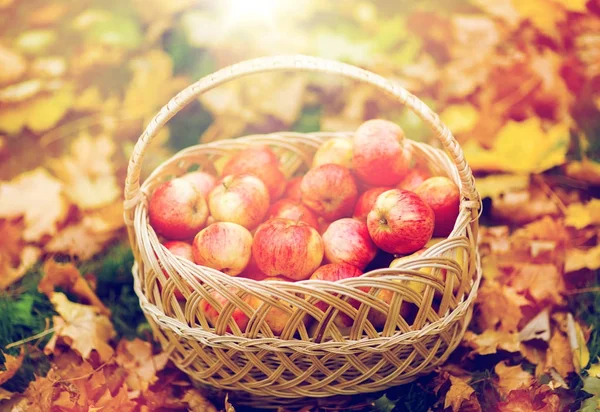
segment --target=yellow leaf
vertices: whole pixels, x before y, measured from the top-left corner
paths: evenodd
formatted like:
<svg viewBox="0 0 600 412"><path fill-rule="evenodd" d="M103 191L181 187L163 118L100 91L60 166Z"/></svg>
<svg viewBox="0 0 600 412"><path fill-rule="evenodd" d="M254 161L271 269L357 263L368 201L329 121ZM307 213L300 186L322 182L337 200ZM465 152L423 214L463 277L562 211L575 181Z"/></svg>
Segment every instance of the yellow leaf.
<svg viewBox="0 0 600 412"><path fill-rule="evenodd" d="M585 181L596 185L600 185L600 163L591 160L585 157L581 162L576 161L570 162L566 165L566 174L572 178Z"/></svg>
<svg viewBox="0 0 600 412"><path fill-rule="evenodd" d="M470 140L463 147L466 158L474 170L497 171L505 171L515 173L538 173L564 163L569 142L569 125L565 123L556 124L546 131L543 129L540 118L534 117L522 122L510 121L499 131L492 150L485 150L476 143Z"/></svg>
<svg viewBox="0 0 600 412"><path fill-rule="evenodd" d="M594 363L588 370L588 374L593 377L600 378L600 363Z"/></svg>
<svg viewBox="0 0 600 412"><path fill-rule="evenodd" d="M5 370L0 370L0 386L6 382L13 377L20 368L22 364L24 357L25 352L24 353L23 349L18 357L12 356L8 354L3 353L5 359L4 366L3 364Z"/></svg>
<svg viewBox="0 0 600 412"><path fill-rule="evenodd" d="M188 389L185 393L183 400L188 406L188 410L191 412L217 412L217 410L207 398L201 394L201 392L197 389ZM225 400L226 406L226 412L235 411L231 406L227 400Z"/></svg>
<svg viewBox="0 0 600 412"><path fill-rule="evenodd" d="M583 332L580 326L574 319L570 312L567 316L567 334L572 351L573 363L576 372L579 373L582 368L586 367L590 360L590 355Z"/></svg>
<svg viewBox="0 0 600 412"><path fill-rule="evenodd" d="M473 393L474 393L474 389L466 383L466 380L450 375L450 379L451 385L446 395L444 406L444 408L452 407L452 411L461 411L460 407L464 400L468 400Z"/></svg>
<svg viewBox="0 0 600 412"><path fill-rule="evenodd" d="M600 268L600 245L595 245L597 246L587 249L580 249L574 248L568 249L566 253L565 272L567 273L586 268L592 270L596 270Z"/></svg>
<svg viewBox="0 0 600 412"><path fill-rule="evenodd" d="M498 363L495 368L495 372L499 379L497 387L500 393L505 396L513 390L524 387L526 388L530 386L533 380L531 374L522 369L521 365L507 366L505 362Z"/></svg>
<svg viewBox="0 0 600 412"><path fill-rule="evenodd" d="M538 29L545 34L551 37L556 37L558 34L558 24L566 19L565 9L556 2L552 0L529 0L525 1L519 0L512 0L515 8L523 19L528 19Z"/></svg>
<svg viewBox="0 0 600 412"><path fill-rule="evenodd" d="M472 130L476 124L479 118L479 112L473 105L466 103L462 104L457 104L446 107L440 115L441 120L445 123L454 134L460 134Z"/></svg>
<svg viewBox="0 0 600 412"><path fill-rule="evenodd" d="M512 4L511 0L497 0L493 1L481 0L471 0L469 2L478 7L491 16L497 17L505 21L512 27L517 26L520 20L519 14Z"/></svg>
<svg viewBox="0 0 600 412"><path fill-rule="evenodd" d="M587 12L587 8L586 5L588 2L588 0L558 0L558 2L564 6L567 10L575 12Z"/></svg>
<svg viewBox="0 0 600 412"><path fill-rule="evenodd" d="M82 133L71 145L71 154L51 161L49 165L57 176L64 181L68 189L66 193L70 200L83 210L96 209L108 205L119 197L121 191L117 183L112 157L115 150L114 142L109 136L103 135L93 139L88 133Z"/></svg>
<svg viewBox="0 0 600 412"><path fill-rule="evenodd" d="M25 59L20 55L9 49L0 45L0 66L2 69L0 72L0 85L11 83L20 79L25 72L27 67Z"/></svg>
<svg viewBox="0 0 600 412"><path fill-rule="evenodd" d="M487 329L481 334L477 335L471 331L467 331L464 336L464 340L467 345L473 348L475 353L483 355L496 353L498 349L501 349L510 352L518 352L520 348L518 333L512 333L497 331L491 329Z"/></svg>
<svg viewBox="0 0 600 412"><path fill-rule="evenodd" d="M76 351L85 359L89 358L92 350L97 350L101 361L104 362L111 358L114 352L109 342L116 334L111 322L107 316L99 314L99 309L92 306L83 305L69 301L63 293L54 293L50 299L55 309L60 316L54 316L53 318L55 333L44 349L47 354L52 353L59 337L63 339L72 349Z"/></svg>
<svg viewBox="0 0 600 412"><path fill-rule="evenodd" d="M530 179L528 175L497 174L477 179L477 188L482 198L488 197L495 199L506 193L514 191L526 190L529 186Z"/></svg>
<svg viewBox="0 0 600 412"><path fill-rule="evenodd" d="M50 175L45 169L39 168L22 174L10 182L0 184L0 218L15 218L24 216L25 228L23 235L25 241L39 241L45 235L54 235L57 230L57 223L64 219L67 211L67 205L62 196L63 184Z"/></svg>
<svg viewBox="0 0 600 412"><path fill-rule="evenodd" d="M559 330L555 329L549 342L549 346L547 352L546 369L553 367L564 379L569 373L574 371L572 351L568 338Z"/></svg>
<svg viewBox="0 0 600 412"><path fill-rule="evenodd" d="M582 229L590 225L600 224L600 199L592 199L591 201L585 204L577 203L570 204L567 209L565 223L568 226L578 229Z"/></svg>

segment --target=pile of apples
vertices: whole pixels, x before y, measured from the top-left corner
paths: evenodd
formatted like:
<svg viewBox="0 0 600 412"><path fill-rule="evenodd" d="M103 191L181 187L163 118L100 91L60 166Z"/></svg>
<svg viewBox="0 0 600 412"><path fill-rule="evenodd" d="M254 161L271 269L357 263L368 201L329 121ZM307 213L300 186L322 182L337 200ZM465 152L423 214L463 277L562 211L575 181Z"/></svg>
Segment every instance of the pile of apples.
<svg viewBox="0 0 600 412"><path fill-rule="evenodd" d="M201 171L194 171L157 186L150 199L148 210L150 224L173 254L232 276L246 277L259 281L297 281L312 279L333 281L360 276L364 271L389 266L390 262L422 253L432 237L447 237L453 228L459 212L460 192L457 186L447 177L434 176L414 159L402 129L394 123L383 120L368 120L355 131L352 139L334 138L323 143L314 156L312 166L305 175L286 179L277 156L268 146L252 146L233 155L225 163L220 177ZM265 319L275 336L281 334L289 318L282 310L271 308ZM220 313L203 299L199 304L208 322L215 326ZM231 316L241 332L245 331L249 318L241 310L235 309ZM368 318L375 327L382 328L386 320L384 314L372 310ZM349 316L340 312L334 320L341 328L353 325ZM264 302L246 294L245 301L256 310ZM389 302L392 296L381 289L379 298ZM213 291L214 299L224 305L227 299ZM314 304L324 312L329 305L319 301ZM175 295L180 300L185 297L178 289Z"/></svg>

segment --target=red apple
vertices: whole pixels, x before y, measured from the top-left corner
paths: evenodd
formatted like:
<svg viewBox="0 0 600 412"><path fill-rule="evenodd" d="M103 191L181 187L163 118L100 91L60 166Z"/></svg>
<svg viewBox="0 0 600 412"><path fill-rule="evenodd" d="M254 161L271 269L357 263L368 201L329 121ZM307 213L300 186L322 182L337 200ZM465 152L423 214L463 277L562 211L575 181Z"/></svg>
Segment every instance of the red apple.
<svg viewBox="0 0 600 412"><path fill-rule="evenodd" d="M344 217L350 217L357 199L357 189L356 184L352 175L348 169L342 166L334 164L326 164L310 170L304 177L301 183L302 199L303 203L316 213L328 220L332 221Z"/></svg>
<svg viewBox="0 0 600 412"><path fill-rule="evenodd" d="M353 216L354 218L366 220L368 214L371 210L378 196L382 193L393 188L389 187L375 187L377 188L372 188L366 191L358 198L354 211Z"/></svg>
<svg viewBox="0 0 600 412"><path fill-rule="evenodd" d="M352 167L353 145L352 140L345 138L340 137L336 138L333 138L326 141L318 148L313 158L312 169L324 164L337 164L345 167L349 169Z"/></svg>
<svg viewBox="0 0 600 412"><path fill-rule="evenodd" d="M421 249L432 237L435 220L433 211L416 193L400 189L393 189L380 194L367 218L367 222L369 233L375 244L386 252L397 254L409 254Z"/></svg>
<svg viewBox="0 0 600 412"><path fill-rule="evenodd" d="M299 221L303 221L318 230L318 226L317 219L313 212L298 200L288 199L281 199L271 206L267 214L267 219L276 218L284 218Z"/></svg>
<svg viewBox="0 0 600 412"><path fill-rule="evenodd" d="M203 299L199 302L199 308L206 318L206 319L211 326L216 327L217 321L221 312L210 304L207 300ZM237 325L242 333L245 332L248 324L249 318L240 308L235 308L231 314L231 318ZM228 298L213 290L210 295L224 308L229 302ZM232 333L231 327L229 325L225 328L227 333ZM238 290L232 286L229 291L235 294ZM246 302L248 301L247 296L241 299Z"/></svg>
<svg viewBox="0 0 600 412"><path fill-rule="evenodd" d="M194 239L193 246L193 254L195 263L215 269L219 270L228 275L235 276L242 272L247 266L251 256L252 236L248 230L242 226L234 223L226 222L218 222L209 226L198 233Z"/></svg>
<svg viewBox="0 0 600 412"><path fill-rule="evenodd" d="M314 272L310 278L312 280L338 281L338 280L357 277L362 275L361 270L349 264L341 262L343 263L333 263L322 266ZM339 327L350 327L353 323L353 319L343 312L339 311L333 322ZM318 301L314 305L323 312L327 311L330 305L322 301ZM349 302L353 307L358 308L360 307L360 303L354 299L350 299Z"/></svg>
<svg viewBox="0 0 600 412"><path fill-rule="evenodd" d="M331 222L321 217L318 217L317 221L318 225L317 229L320 235L322 236L325 232L331 223Z"/></svg>
<svg viewBox="0 0 600 412"><path fill-rule="evenodd" d="M164 243L164 246L172 253L177 256L179 256L193 262L194 261L193 257L192 246L188 243L181 241L169 241ZM185 300L184 296L180 290L176 288L174 291L174 294L177 300ZM169 279L169 275L166 270L163 269L163 274Z"/></svg>
<svg viewBox="0 0 600 412"><path fill-rule="evenodd" d="M416 168L410 170L397 186L397 188L412 191L416 191L414 190L432 175L429 172L429 171L420 168Z"/></svg>
<svg viewBox="0 0 600 412"><path fill-rule="evenodd" d="M293 178L288 181L285 190L284 194L284 198L287 198L295 200L301 200L302 197L300 187L303 176L299 176Z"/></svg>
<svg viewBox="0 0 600 412"><path fill-rule="evenodd" d="M410 162L410 155L409 148L406 144L403 130L397 124L384 120L377 119L364 122L355 132L353 143L353 158L352 163L355 173L359 179L371 185L380 186L395 186L406 175Z"/></svg>
<svg viewBox="0 0 600 412"><path fill-rule="evenodd" d="M258 178L252 175L246 174L240 175L229 175L223 178L210 193L208 199L208 204L212 217L217 221L225 221L239 224L249 229L253 229L262 221L266 214L269 206L270 198L265 184Z"/></svg>
<svg viewBox="0 0 600 412"><path fill-rule="evenodd" d="M217 182L217 178L214 176L208 173L200 171L194 171L181 176L181 179L185 180L191 183L204 197L206 199L211 190L214 188Z"/></svg>
<svg viewBox="0 0 600 412"><path fill-rule="evenodd" d="M274 152L266 146L253 146L245 149L236 154L228 161L223 170L223 175L251 174L261 179L268 189L269 196L272 201L278 199L283 193L285 188L286 182L285 176L280 169L280 164L278 159Z"/></svg>
<svg viewBox="0 0 600 412"><path fill-rule="evenodd" d="M149 222L156 232L170 239L182 240L192 238L197 232L203 228L208 216L208 210L206 202L200 192L198 192L190 182L178 178L161 184L153 193L150 199L148 207Z"/></svg>
<svg viewBox="0 0 600 412"><path fill-rule="evenodd" d="M300 280L308 278L319 266L323 258L324 251L321 237L316 230L304 222L278 218L267 221L259 226L255 234L252 248L252 252L258 266L262 272L269 276L281 275L294 280Z"/></svg>
<svg viewBox="0 0 600 412"><path fill-rule="evenodd" d="M453 229L459 213L460 199L460 191L457 185L449 179L445 177L438 176L429 178L425 181L416 189L416 193L430 206L434 213L435 217L435 226L433 234L436 237L447 237Z"/></svg>
<svg viewBox="0 0 600 412"><path fill-rule="evenodd" d="M378 249L373 242L370 237L366 223L362 221L350 218L343 218L331 223L323 235L323 240L326 260L332 263L340 263L344 262L352 265L362 270L375 258Z"/></svg>

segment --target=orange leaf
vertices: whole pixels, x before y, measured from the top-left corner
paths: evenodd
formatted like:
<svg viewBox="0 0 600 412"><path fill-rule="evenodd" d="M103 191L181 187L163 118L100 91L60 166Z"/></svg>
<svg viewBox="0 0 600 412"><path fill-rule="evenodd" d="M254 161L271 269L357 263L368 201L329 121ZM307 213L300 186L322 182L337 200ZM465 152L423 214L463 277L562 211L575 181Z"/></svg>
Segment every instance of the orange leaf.
<svg viewBox="0 0 600 412"><path fill-rule="evenodd" d="M13 377L16 372L18 371L22 364L24 357L24 352L22 349L20 355L17 357L6 354L4 354L5 359L4 366L5 370L0 370L0 386L6 382Z"/></svg>
<svg viewBox="0 0 600 412"><path fill-rule="evenodd" d="M522 369L521 365L507 366L505 361L496 365L495 370L496 375L498 375L498 384L497 386L500 393L505 396L510 392L516 389L520 389L522 387L529 387L533 380L531 374Z"/></svg>
<svg viewBox="0 0 600 412"><path fill-rule="evenodd" d="M43 269L44 275L38 286L38 290L51 298L56 287L60 287L74 294L93 306L95 306L101 314L110 315L110 311L100 300L82 276L78 269L71 263L58 263L52 259L45 262Z"/></svg>
<svg viewBox="0 0 600 412"><path fill-rule="evenodd" d="M116 352L116 362L126 370L128 374L126 381L129 388L136 391L146 391L150 385L157 381L156 373L164 368L168 360L168 353L161 353L157 355L152 355L152 347L150 343L136 338L132 342L124 339L119 342Z"/></svg>
<svg viewBox="0 0 600 412"><path fill-rule="evenodd" d="M517 333L508 333L489 329L478 335L471 331L467 331L464 336L464 342L475 350L472 352L482 355L497 353L498 348L510 352L518 352L520 345Z"/></svg>
<svg viewBox="0 0 600 412"><path fill-rule="evenodd" d="M515 290L522 292L527 291L537 303L548 302L558 304L564 303L561 294L565 289L564 281L561 274L554 264L524 264L516 270L513 275L511 283Z"/></svg>
<svg viewBox="0 0 600 412"><path fill-rule="evenodd" d="M572 348L567 337L557 329L555 329L549 342L549 346L547 352L546 368L548 369L553 367L564 379L569 373L574 371Z"/></svg>
<svg viewBox="0 0 600 412"><path fill-rule="evenodd" d="M541 385L534 390L528 389L522 389L514 390L509 393L505 402L502 402L497 405L497 412L558 412L560 405L560 398L546 385Z"/></svg>
<svg viewBox="0 0 600 412"><path fill-rule="evenodd" d="M447 393L445 399L444 408L452 407L452 411L459 411L462 403L470 398L473 393L474 393L474 389L466 383L469 379L463 379L455 377L450 374L450 380L451 384L450 388Z"/></svg>
<svg viewBox="0 0 600 412"><path fill-rule="evenodd" d="M496 329L497 326L500 331L509 332L516 332L523 315L521 311L521 307L531 304L523 295L518 294L516 290L508 286L504 286L493 280L487 280L483 284L478 293L477 300L479 304L478 320L480 325L483 329Z"/></svg>
<svg viewBox="0 0 600 412"><path fill-rule="evenodd" d="M217 412L217 410L208 399L206 399L198 389L190 389L186 391L183 400L188 406L188 410L192 412ZM235 412L235 410L226 400L226 410L228 411Z"/></svg>

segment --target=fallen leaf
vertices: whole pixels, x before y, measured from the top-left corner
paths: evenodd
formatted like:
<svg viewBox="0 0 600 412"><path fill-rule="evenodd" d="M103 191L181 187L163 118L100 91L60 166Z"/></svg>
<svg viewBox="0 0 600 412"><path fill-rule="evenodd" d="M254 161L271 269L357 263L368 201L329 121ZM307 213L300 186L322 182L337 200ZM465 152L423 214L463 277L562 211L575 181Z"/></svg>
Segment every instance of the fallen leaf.
<svg viewBox="0 0 600 412"><path fill-rule="evenodd" d="M470 0L471 3L478 7L491 16L497 17L506 22L509 26L513 27L517 26L521 19L521 17L513 5L512 0L496 0L492 2L484 0Z"/></svg>
<svg viewBox="0 0 600 412"><path fill-rule="evenodd" d="M570 177L580 180L588 182L595 185L600 185L600 163L594 161L587 158L585 158L581 161L572 161L566 164L566 174Z"/></svg>
<svg viewBox="0 0 600 412"><path fill-rule="evenodd" d="M452 407L452 411L460 411L461 404L466 400L468 400L474 392L473 388L467 384L468 379L463 379L455 377L451 375L449 376L451 384L450 388L446 394L444 408Z"/></svg>
<svg viewBox="0 0 600 412"><path fill-rule="evenodd" d="M553 0L529 0L525 2L517 0L513 0L513 4L522 19L526 19L530 20L532 24L544 34L551 37L558 37L558 25L565 21L566 17L565 9L559 4L562 2L556 2Z"/></svg>
<svg viewBox="0 0 600 412"><path fill-rule="evenodd" d="M14 376L17 371L21 368L25 353L22 349L20 354L18 357L7 354L0 351L4 356L5 360L3 366L5 370L0 370L0 386L6 382Z"/></svg>
<svg viewBox="0 0 600 412"><path fill-rule="evenodd" d="M481 287L478 293L477 299L479 311L477 319L483 330L496 329L506 332L516 332L522 316L521 307L532 304L523 296L519 294L513 288L500 284L496 281L491 280L487 280Z"/></svg>
<svg viewBox="0 0 600 412"><path fill-rule="evenodd" d="M505 362L499 362L494 369L498 379L497 387L499 391L503 396L507 396L512 391L516 389L520 389L523 387L527 388L533 383L533 378L531 374L522 369L521 365L507 366Z"/></svg>
<svg viewBox="0 0 600 412"><path fill-rule="evenodd" d="M0 67L2 67L2 71L0 73L0 85L12 83L19 80L25 72L27 68L26 61L22 56L7 48L0 45Z"/></svg>
<svg viewBox="0 0 600 412"><path fill-rule="evenodd" d="M53 352L57 342L58 338L62 338L66 344L79 353L84 359L88 359L93 349L98 352L101 361L106 361L113 356L114 351L108 342L117 335L108 317L99 313L100 312L97 307L83 305L69 301L63 293L55 292L50 299L59 315L53 317L55 333L44 349L44 352L48 354Z"/></svg>
<svg viewBox="0 0 600 412"><path fill-rule="evenodd" d="M78 138L74 140L71 146L70 154L51 161L49 165L56 175L65 182L66 188L65 192L71 201L83 210L96 209L106 206L115 201L120 196L121 191L117 183L112 157L115 152L114 141L106 134L93 139L88 133L84 132Z"/></svg>
<svg viewBox="0 0 600 412"><path fill-rule="evenodd" d="M44 235L54 235L57 231L57 224L65 218L67 210L67 205L62 195L63 191L63 184L54 178L44 168L38 168L22 174L10 182L0 184L0 218L16 218L24 216L25 228L23 232L23 240L33 242L40 241Z"/></svg>
<svg viewBox="0 0 600 412"><path fill-rule="evenodd" d="M217 412L217 410L211 402L202 395L198 389L188 389L185 393L183 400L188 406L188 410L192 412ZM236 412L226 399L226 412L231 411Z"/></svg>
<svg viewBox="0 0 600 412"><path fill-rule="evenodd" d="M528 175L496 174L477 179L477 188L481 197L484 198L488 197L494 200L507 193L518 191L524 191L529 188L530 178Z"/></svg>
<svg viewBox="0 0 600 412"><path fill-rule="evenodd" d="M533 318L527 323L519 333L519 340L522 342L531 340L536 339L540 339L547 342L549 341L551 336L550 331L550 322L549 309L547 308L540 312Z"/></svg>
<svg viewBox="0 0 600 412"><path fill-rule="evenodd" d="M116 351L116 363L125 369L128 373L126 380L127 386L132 390L145 392L149 386L158 380L157 373L164 368L168 360L168 353L164 352L157 355L152 354L152 344L141 340L137 338L131 341L123 339L119 342Z"/></svg>
<svg viewBox="0 0 600 412"><path fill-rule="evenodd" d="M8 391L0 387L0 401L9 400L16 394ZM2 404L5 406L8 406L4 404ZM14 410L13 408L12 410Z"/></svg>
<svg viewBox="0 0 600 412"><path fill-rule="evenodd" d="M60 252L68 254L73 257L77 257L82 260L87 260L102 251L105 246L116 237L116 232L93 232L83 221L78 223L68 226L55 235L49 243L45 245L45 250L49 252Z"/></svg>
<svg viewBox="0 0 600 412"><path fill-rule="evenodd" d="M51 369L46 377L36 376L34 381L31 381L24 394L27 403L23 406L27 407L22 412L46 412L51 410L54 393L54 379L58 379Z"/></svg>
<svg viewBox="0 0 600 412"><path fill-rule="evenodd" d="M480 334L476 334L471 331L467 331L464 336L464 343L474 349L473 353L483 355L496 353L499 349L511 352L518 352L520 345L518 334L498 331L492 329L488 329Z"/></svg>
<svg viewBox="0 0 600 412"><path fill-rule="evenodd" d="M600 378L600 363L595 363L587 370L588 374L593 377Z"/></svg>
<svg viewBox="0 0 600 412"><path fill-rule="evenodd" d="M549 342L549 347L547 353L546 368L548 369L553 367L564 379L569 373L574 371L572 350L568 338L558 330L555 329Z"/></svg>
<svg viewBox="0 0 600 412"><path fill-rule="evenodd" d="M72 293L98 309L98 313L110 316L110 311L100 300L88 284L74 264L70 263L59 263L52 259L48 259L43 266L44 275L38 285L38 290L43 293L51 299L54 294L54 290L58 287Z"/></svg>
<svg viewBox="0 0 600 412"><path fill-rule="evenodd" d="M583 390L593 396L585 400L582 405L581 412L596 412L600 404L600 380L596 377L589 376L582 379L584 383Z"/></svg>
<svg viewBox="0 0 600 412"><path fill-rule="evenodd" d="M457 104L446 107L440 115L440 118L456 136L472 130L476 123L479 116L478 110L471 104L466 103L464 104ZM479 187L479 180L478 182L478 189Z"/></svg>
<svg viewBox="0 0 600 412"><path fill-rule="evenodd" d="M586 204L578 203L570 204L567 208L565 223L568 226L578 229L582 229L590 225L600 224L600 199L593 199Z"/></svg>
<svg viewBox="0 0 600 412"><path fill-rule="evenodd" d="M498 403L497 408L497 412L558 412L560 409L560 399L558 395L554 393L547 385L540 385L534 389L530 388L526 389L519 389L511 391L507 396L506 401Z"/></svg>
<svg viewBox="0 0 600 412"><path fill-rule="evenodd" d="M0 273L3 273L0 277L0 291L4 290L9 286L23 277L27 272L38 260L41 254L41 252L39 248L32 246L25 246L21 251L18 266L14 267L10 260L0 254Z"/></svg>
<svg viewBox="0 0 600 412"><path fill-rule="evenodd" d="M567 335L572 352L573 364L577 373L587 366L590 360L590 355L586 340L580 325L575 321L571 313L567 313Z"/></svg>
<svg viewBox="0 0 600 412"><path fill-rule="evenodd" d="M569 141L569 123L554 124L546 130L542 125L541 119L537 117L532 117L522 122L508 121L496 137L492 149L486 150L470 139L462 146L472 168L477 171L495 171L517 173L539 173L565 162ZM516 157L515 153L520 153Z"/></svg>
<svg viewBox="0 0 600 412"><path fill-rule="evenodd" d="M511 284L518 292L528 292L537 303L547 302L557 304L562 304L564 300L561 293L565 291L565 285L561 274L554 264L531 264L527 263L522 265L516 269L511 278Z"/></svg>
<svg viewBox="0 0 600 412"><path fill-rule="evenodd" d="M492 213L495 218L511 222L522 225L545 216L555 216L559 215L560 211L556 202L540 190L534 190L530 189L528 190L512 191L504 193L504 195L493 200L492 209Z"/></svg>
<svg viewBox="0 0 600 412"><path fill-rule="evenodd" d="M566 253L565 272L567 273L586 268L592 270L596 270L600 268L600 245L591 248L585 249L569 248Z"/></svg>

